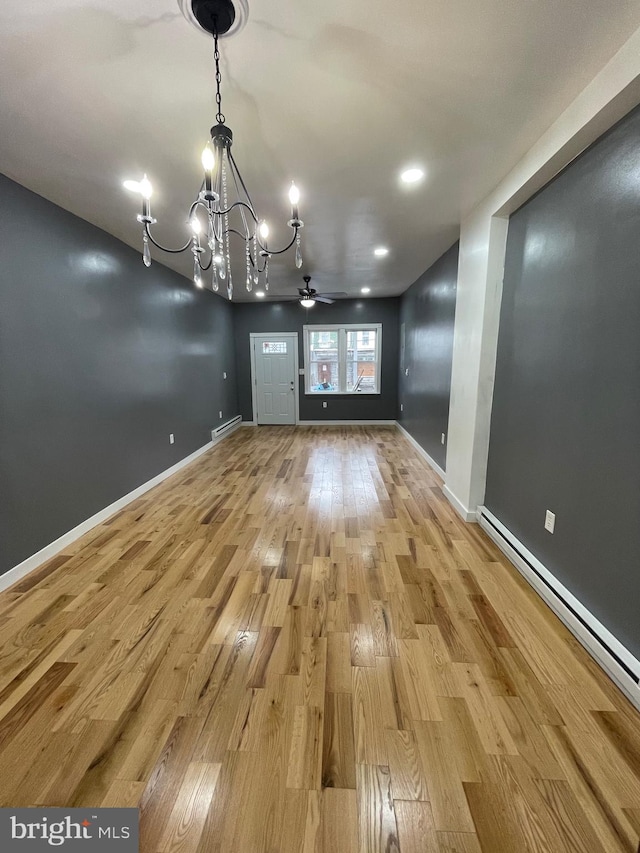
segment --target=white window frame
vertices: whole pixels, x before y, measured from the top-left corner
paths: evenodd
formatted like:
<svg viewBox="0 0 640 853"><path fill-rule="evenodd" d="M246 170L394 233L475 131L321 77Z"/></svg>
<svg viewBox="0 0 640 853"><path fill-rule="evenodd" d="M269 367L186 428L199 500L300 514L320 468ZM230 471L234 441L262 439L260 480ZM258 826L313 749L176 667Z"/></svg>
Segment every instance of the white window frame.
<svg viewBox="0 0 640 853"><path fill-rule="evenodd" d="M347 396L380 395L381 391L382 327L382 323L364 323L362 324L316 324L303 326L304 361L305 383L305 395L314 396L320 396L324 393L330 396ZM332 391L314 391L310 389L310 365L309 332L321 332L324 331L338 331L338 359L339 385L340 389L346 389L347 357L347 331L376 331L376 375L375 379L377 391L348 391L344 390Z"/></svg>

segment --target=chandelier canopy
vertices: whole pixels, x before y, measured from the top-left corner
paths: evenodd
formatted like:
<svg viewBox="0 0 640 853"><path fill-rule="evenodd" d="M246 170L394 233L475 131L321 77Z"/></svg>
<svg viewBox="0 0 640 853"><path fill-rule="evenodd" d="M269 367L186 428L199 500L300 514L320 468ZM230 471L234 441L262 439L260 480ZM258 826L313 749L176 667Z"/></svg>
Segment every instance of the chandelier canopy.
<svg viewBox="0 0 640 853"><path fill-rule="evenodd" d="M232 153L233 134L222 112L219 37L237 32L246 22L248 11L247 0L178 0L183 13L193 24L213 37L216 78L216 124L211 128L210 137L202 153L203 180L199 191L188 212L188 221L192 233L185 244L177 248L168 248L158 243L151 232L151 226L158 221L151 216L152 185L146 175L139 181L124 181L124 187L141 195L143 209L136 219L142 225L143 261L146 267L151 265L151 245L164 252L176 254L191 250L193 257L193 282L199 289L205 286L205 273L214 292L224 283L229 300L233 298L233 279L231 265L231 239L244 241L247 292L262 279L265 290L269 290L269 259L274 255L284 254L295 245L295 266L302 267L301 233L304 223L300 218L298 208L300 193L293 181L289 190L292 217L287 221L293 232L288 245L276 250L268 245L269 228L265 220L259 217Z"/></svg>

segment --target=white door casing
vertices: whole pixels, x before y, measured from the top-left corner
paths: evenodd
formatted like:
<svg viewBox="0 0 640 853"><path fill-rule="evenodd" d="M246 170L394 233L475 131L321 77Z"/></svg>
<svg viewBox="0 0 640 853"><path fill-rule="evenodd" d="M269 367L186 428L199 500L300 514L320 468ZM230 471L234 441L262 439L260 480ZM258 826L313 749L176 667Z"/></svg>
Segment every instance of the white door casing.
<svg viewBox="0 0 640 853"><path fill-rule="evenodd" d="M296 424L298 419L298 333L251 333L250 338L253 417L254 424L269 425Z"/></svg>

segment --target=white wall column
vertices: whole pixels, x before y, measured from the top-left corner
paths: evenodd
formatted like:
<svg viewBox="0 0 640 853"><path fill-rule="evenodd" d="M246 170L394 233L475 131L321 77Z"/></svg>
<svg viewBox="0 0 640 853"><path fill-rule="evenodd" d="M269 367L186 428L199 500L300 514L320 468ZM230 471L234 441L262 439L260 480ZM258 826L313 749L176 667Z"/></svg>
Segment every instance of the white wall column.
<svg viewBox="0 0 640 853"><path fill-rule="evenodd" d="M445 494L463 518L473 521L478 506L484 501L501 296L509 215L539 190L575 157L640 102L640 32L639 28L594 79L570 105L490 195L463 219L461 226L459 263L453 353L451 396L447 448Z"/></svg>
<svg viewBox="0 0 640 853"><path fill-rule="evenodd" d="M490 422L508 219L490 215L481 208L470 215L461 226L452 372L451 399L449 420L445 494L465 520L475 520L475 508L482 503L486 478Z"/></svg>

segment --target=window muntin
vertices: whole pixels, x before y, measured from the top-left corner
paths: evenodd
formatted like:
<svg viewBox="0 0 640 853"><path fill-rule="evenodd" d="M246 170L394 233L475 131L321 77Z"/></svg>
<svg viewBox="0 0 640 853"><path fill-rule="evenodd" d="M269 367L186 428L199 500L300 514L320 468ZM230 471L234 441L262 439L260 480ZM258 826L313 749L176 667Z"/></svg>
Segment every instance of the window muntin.
<svg viewBox="0 0 640 853"><path fill-rule="evenodd" d="M304 332L306 393L375 394L380 393L380 375L382 324L351 324L342 326L304 326Z"/></svg>

